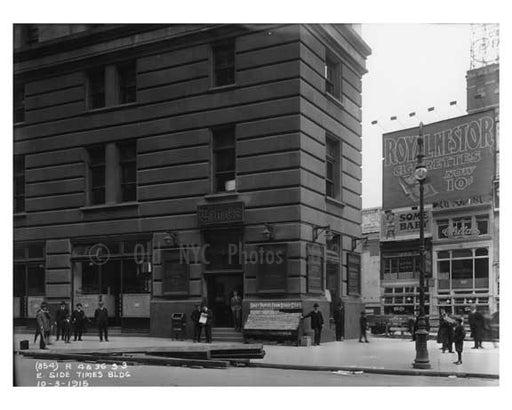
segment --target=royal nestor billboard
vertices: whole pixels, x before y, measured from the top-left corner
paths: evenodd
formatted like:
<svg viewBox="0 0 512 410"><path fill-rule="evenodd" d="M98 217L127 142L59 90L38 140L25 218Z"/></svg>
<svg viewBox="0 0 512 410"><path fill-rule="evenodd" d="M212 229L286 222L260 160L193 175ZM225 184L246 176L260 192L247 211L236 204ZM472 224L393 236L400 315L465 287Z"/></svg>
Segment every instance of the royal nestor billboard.
<svg viewBox="0 0 512 410"><path fill-rule="evenodd" d="M424 162L428 170L427 178L424 187L425 204L435 204L441 201L459 201L475 196L485 196L492 195L492 183L495 171L495 152L496 144L494 110L455 118L429 124L423 126L424 148ZM419 185L414 176L418 147L417 140L419 128L412 128L389 133L383 135L383 209L390 209L418 205L419 199Z"/></svg>

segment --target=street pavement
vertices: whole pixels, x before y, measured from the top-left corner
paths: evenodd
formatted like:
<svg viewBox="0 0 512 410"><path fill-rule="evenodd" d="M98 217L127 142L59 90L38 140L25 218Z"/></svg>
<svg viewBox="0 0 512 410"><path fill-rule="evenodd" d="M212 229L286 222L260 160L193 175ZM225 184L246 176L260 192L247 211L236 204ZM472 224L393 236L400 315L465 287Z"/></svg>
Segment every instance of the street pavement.
<svg viewBox="0 0 512 410"><path fill-rule="evenodd" d="M76 373L70 372L70 377L59 379L44 378L38 379L34 370L37 360L16 355L14 382L16 386L37 386L54 387L59 380L59 386L80 386L80 381L82 386L95 387L159 386L163 387L180 386L266 386L271 387L282 386L329 386L333 387L352 386L436 386L449 387L462 386L466 387L487 386L499 386L499 380L476 378L441 377L389 375L385 374L353 373L338 371L309 371L289 369L230 367L223 369L204 369L177 367L137 365L129 365L126 375L130 377L118 378L108 377L108 372L103 371L103 377L90 377L80 378L76 376L79 364L75 362L66 362Z"/></svg>
<svg viewBox="0 0 512 410"><path fill-rule="evenodd" d="M432 369L419 371L412 366L415 356L415 344L407 339L369 338L370 343L360 343L356 340L346 340L342 342L328 342L318 346L303 347L276 345L264 345L265 355L264 359L252 359L250 365L300 370L342 370L401 375L455 375L461 377L478 377L497 378L499 374L499 344L484 342L484 349L471 349L472 343L465 342L462 365L455 365L458 356L454 353L442 353L439 344L432 340L428 342L428 352ZM100 342L96 336L88 335L83 337L83 341L67 343L54 340L48 349L56 351L71 351L75 349L92 348L99 350L108 348L181 346L192 345L192 341L176 341L164 338L125 336L111 336L108 342ZM38 350L39 345L33 343L33 334L14 334L15 349L19 349L19 340L28 339L30 343L30 350Z"/></svg>

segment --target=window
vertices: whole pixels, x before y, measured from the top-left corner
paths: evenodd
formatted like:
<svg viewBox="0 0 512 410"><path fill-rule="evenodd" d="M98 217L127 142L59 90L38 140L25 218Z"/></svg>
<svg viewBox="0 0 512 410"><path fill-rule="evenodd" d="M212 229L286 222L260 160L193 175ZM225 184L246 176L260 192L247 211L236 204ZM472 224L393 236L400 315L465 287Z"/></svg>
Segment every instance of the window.
<svg viewBox="0 0 512 410"><path fill-rule="evenodd" d="M214 188L215 192L221 192L232 191L236 189L235 182L235 166L236 162L235 147L235 130L233 126L229 126L213 130L213 149L214 171Z"/></svg>
<svg viewBox="0 0 512 410"><path fill-rule="evenodd" d="M88 148L89 162L89 173L90 195L89 203L92 205L104 204L106 200L105 189L106 168L105 159L105 146L101 145Z"/></svg>
<svg viewBox="0 0 512 410"><path fill-rule="evenodd" d="M134 102L136 101L136 67L135 60L118 66L117 73L118 71L119 95L119 103L124 104Z"/></svg>
<svg viewBox="0 0 512 410"><path fill-rule="evenodd" d="M476 226L480 235L484 235L489 233L488 230L488 226L489 220L488 215L481 215L476 217Z"/></svg>
<svg viewBox="0 0 512 410"><path fill-rule="evenodd" d="M235 82L235 45L233 41L229 43L220 44L213 47L213 86L217 87L232 84Z"/></svg>
<svg viewBox="0 0 512 410"><path fill-rule="evenodd" d="M137 155L136 140L122 142L118 144L114 143L92 146L87 149L89 160L89 205L98 205L107 203L128 202L137 200ZM110 181L110 183L107 190L107 181Z"/></svg>
<svg viewBox="0 0 512 410"><path fill-rule="evenodd" d="M137 174L136 151L136 145L135 141L131 141L119 145L119 156L121 172L121 197L123 202L135 201L137 196L137 180L136 182Z"/></svg>
<svg viewBox="0 0 512 410"><path fill-rule="evenodd" d="M136 74L136 61L125 62L115 65L111 65L96 67L88 71L87 75L88 81L88 109L96 109L121 104L125 104L135 102L137 94Z"/></svg>
<svg viewBox="0 0 512 410"><path fill-rule="evenodd" d="M340 176L341 172L340 161L340 148L339 150L340 143L333 137L326 137L326 178L325 176L326 183L326 196L334 199L341 200L341 195Z"/></svg>
<svg viewBox="0 0 512 410"><path fill-rule="evenodd" d="M32 45L39 42L39 29L37 25L33 24L29 24L25 25L25 36L24 40L26 45Z"/></svg>
<svg viewBox="0 0 512 410"><path fill-rule="evenodd" d="M327 54L325 65L325 70L324 74L325 78L325 88L327 93L336 99L341 101L341 64L333 57Z"/></svg>
<svg viewBox="0 0 512 410"><path fill-rule="evenodd" d="M105 88L105 67L100 67L90 70L88 73L88 105L90 109L93 109L105 107L106 103Z"/></svg>
<svg viewBox="0 0 512 410"><path fill-rule="evenodd" d="M14 155L14 166L13 175L14 179L13 183L14 197L14 213L19 213L25 211L25 156L21 155Z"/></svg>
<svg viewBox="0 0 512 410"><path fill-rule="evenodd" d="M468 249L444 251L437 253L438 263L438 273L439 289L446 289L472 291L479 289L488 289L489 283L489 269L488 248L479 248L477 249Z"/></svg>
<svg viewBox="0 0 512 410"><path fill-rule="evenodd" d="M15 84L14 88L14 92L13 99L14 97L13 106L13 122L16 123L25 122L25 88L24 84Z"/></svg>
<svg viewBox="0 0 512 410"><path fill-rule="evenodd" d="M45 243L31 243L29 244L14 244L14 251L13 288L13 296L18 298L25 299L34 296L45 296ZM22 317L26 317L27 313L27 306L30 305L30 299L24 303L23 302L19 305Z"/></svg>
<svg viewBox="0 0 512 410"><path fill-rule="evenodd" d="M448 239L470 237L470 236L487 235L489 234L489 215L479 215L475 217L471 216L460 217L448 219L437 220L436 222L438 239Z"/></svg>

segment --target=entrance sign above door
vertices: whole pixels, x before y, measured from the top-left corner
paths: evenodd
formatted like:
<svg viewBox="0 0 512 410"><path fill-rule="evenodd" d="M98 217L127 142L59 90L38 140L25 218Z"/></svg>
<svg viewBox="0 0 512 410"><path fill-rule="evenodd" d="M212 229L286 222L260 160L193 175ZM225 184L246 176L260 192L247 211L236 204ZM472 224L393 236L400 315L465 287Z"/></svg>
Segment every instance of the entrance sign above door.
<svg viewBox="0 0 512 410"><path fill-rule="evenodd" d="M198 214L199 227L230 224L237 223L244 223L244 202L233 202L231 203L205 205L200 205L197 210Z"/></svg>

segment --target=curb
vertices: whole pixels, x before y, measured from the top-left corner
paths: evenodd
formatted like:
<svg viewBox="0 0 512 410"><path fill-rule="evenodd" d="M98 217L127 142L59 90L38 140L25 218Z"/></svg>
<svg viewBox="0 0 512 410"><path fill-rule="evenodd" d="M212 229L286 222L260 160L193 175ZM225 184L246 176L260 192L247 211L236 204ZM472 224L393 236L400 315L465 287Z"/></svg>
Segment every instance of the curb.
<svg viewBox="0 0 512 410"><path fill-rule="evenodd" d="M430 370L395 369L391 369L364 367L330 366L301 365L285 364L263 363L256 363L251 361L247 366L249 367L272 368L278 369L293 370L320 371L337 371L360 372L378 374L410 376L419 376L442 377L456 376L458 378L468 378L499 379L499 375L485 373L453 372Z"/></svg>

